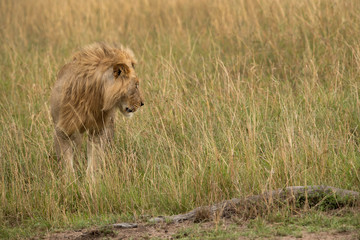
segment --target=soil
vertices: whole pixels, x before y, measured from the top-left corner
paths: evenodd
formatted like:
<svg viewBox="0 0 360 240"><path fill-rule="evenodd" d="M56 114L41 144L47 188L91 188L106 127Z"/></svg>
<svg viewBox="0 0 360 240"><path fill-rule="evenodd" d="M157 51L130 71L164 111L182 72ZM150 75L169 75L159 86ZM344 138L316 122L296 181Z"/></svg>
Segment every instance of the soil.
<svg viewBox="0 0 360 240"><path fill-rule="evenodd" d="M100 229L98 228L85 229L77 231L72 231L57 233L52 233L37 239L54 240L68 240L73 239L78 240L101 239L171 239L192 238L186 230L194 226L194 223L188 222L184 222L182 223L161 223L155 224L143 223L137 224L137 228L127 228L121 229L110 227ZM262 237L255 237L259 239L276 239L289 240L294 239L317 240L332 240L339 239L352 240L359 239L359 236L357 232L340 232L332 231L330 232L319 232L313 233L303 232L299 235L295 236L282 236ZM212 231L217 228L224 230L233 223L231 220L226 220L221 223L221 226L217 225L213 222L208 222L197 224L197 226L201 231L206 232L206 230ZM239 236L237 239L241 240L250 239L255 239L252 237ZM235 230L240 232L244 227L238 226L239 228ZM211 239L224 239L223 237L217 238L212 235ZM201 235L196 238L201 240Z"/></svg>

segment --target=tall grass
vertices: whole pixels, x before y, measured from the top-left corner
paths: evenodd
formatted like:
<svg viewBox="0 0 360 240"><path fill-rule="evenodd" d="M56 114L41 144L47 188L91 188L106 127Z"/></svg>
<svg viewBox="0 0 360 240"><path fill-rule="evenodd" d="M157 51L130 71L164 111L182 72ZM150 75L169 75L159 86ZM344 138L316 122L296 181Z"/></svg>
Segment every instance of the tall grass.
<svg viewBox="0 0 360 240"><path fill-rule="evenodd" d="M293 185L316 185L323 184L360 191L360 2L356 0L305 0L301 1L283 0L169 1L163 0L111 1L80 0L74 1L2 0L0 4L0 149L0 223L17 225L35 218L51 225L71 223L74 218L113 214L135 215L144 214L173 214L222 200ZM77 157L76 166L77 177L73 182L62 181L52 147L52 125L49 113L49 94L58 70L77 48L95 41L120 42L132 48L139 59L137 70L145 97L145 107L133 118L128 120L118 115L115 144L107 153L105 173L95 185L89 184L83 176L86 168L86 156Z"/></svg>

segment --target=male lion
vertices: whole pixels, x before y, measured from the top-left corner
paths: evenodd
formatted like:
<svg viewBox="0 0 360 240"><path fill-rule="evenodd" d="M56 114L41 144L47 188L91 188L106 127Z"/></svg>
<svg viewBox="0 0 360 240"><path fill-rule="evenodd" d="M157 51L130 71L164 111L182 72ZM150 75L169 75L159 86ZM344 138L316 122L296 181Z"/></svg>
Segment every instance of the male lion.
<svg viewBox="0 0 360 240"><path fill-rule="evenodd" d="M126 48L113 46L102 43L96 43L85 47L74 55L71 61L63 66L59 72L50 99L51 109L51 113L55 128L54 135L54 145L58 159L62 159L65 163L68 171L74 172L73 163L74 147L81 145L81 134L87 131L89 136L88 140L87 153L88 161L87 174L92 174L97 168L99 159L102 155L104 144L107 140L111 140L113 136L115 112L118 108L122 114L129 117L140 107L144 105L142 97L139 88L139 80L135 72L134 68L136 61L132 51Z"/></svg>

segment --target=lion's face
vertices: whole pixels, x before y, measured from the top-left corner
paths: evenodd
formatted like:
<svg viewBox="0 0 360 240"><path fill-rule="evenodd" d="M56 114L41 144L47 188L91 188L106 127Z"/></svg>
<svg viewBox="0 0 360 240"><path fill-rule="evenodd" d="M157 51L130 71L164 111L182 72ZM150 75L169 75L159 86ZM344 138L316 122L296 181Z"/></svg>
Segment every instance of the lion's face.
<svg viewBox="0 0 360 240"><path fill-rule="evenodd" d="M144 101L139 87L140 82L138 78L135 73L133 65L130 67L127 65L119 65L114 67L113 74L115 79L115 83L118 82L122 82L122 86L125 88L117 102L117 106L123 115L127 117L131 117L140 107L144 105Z"/></svg>
<svg viewBox="0 0 360 240"><path fill-rule="evenodd" d="M120 99L118 106L123 115L130 118L140 107L144 105L144 103L139 87L139 78L135 77L129 80L126 92L124 93Z"/></svg>

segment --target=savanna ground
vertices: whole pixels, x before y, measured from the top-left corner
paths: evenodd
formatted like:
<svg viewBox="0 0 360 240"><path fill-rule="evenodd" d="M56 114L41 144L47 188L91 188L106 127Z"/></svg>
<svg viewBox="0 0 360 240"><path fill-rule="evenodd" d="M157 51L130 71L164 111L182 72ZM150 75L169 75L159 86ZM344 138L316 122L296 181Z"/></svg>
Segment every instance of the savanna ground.
<svg viewBox="0 0 360 240"><path fill-rule="evenodd" d="M142 216L172 215L235 197L243 197L273 189L297 185L327 185L360 192L360 0L305 0L301 1L283 0L167 1L163 0L109 1L82 0L74 1L17 0L0 0L0 238L19 238L39 236L47 232L96 226L123 221L140 221ZM106 170L100 180L94 186L85 179L86 156L79 156L76 162L77 177L72 183L62 179L52 146L52 125L49 112L49 94L59 67L67 61L76 49L94 41L120 42L133 49L139 61L136 71L141 78L145 101L144 108L131 119L118 118L114 145L106 153ZM206 224L189 226L175 231L172 238L209 238L274 237L288 235L296 237L307 236L308 232L329 232L331 236L357 238L360 227L359 210L355 208L333 213L324 213L319 210L302 211L296 214L285 209L275 210L263 216L245 220L214 220Z"/></svg>

